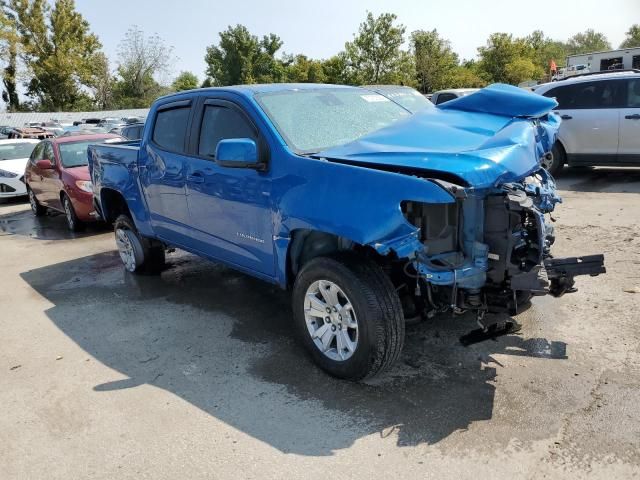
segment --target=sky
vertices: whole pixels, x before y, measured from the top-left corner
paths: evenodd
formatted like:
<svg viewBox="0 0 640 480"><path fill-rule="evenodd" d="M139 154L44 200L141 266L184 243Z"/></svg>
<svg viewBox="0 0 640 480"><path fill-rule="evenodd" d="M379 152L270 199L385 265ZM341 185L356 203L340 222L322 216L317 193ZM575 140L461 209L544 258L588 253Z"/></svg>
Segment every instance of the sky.
<svg viewBox="0 0 640 480"><path fill-rule="evenodd" d="M565 40L577 32L592 28L605 34L614 48L618 47L631 24L640 22L640 0L529 0L525 1L491 0L478 1L468 0L324 0L320 1L288 0L275 1L247 0L218 1L214 0L111 0L107 1L76 0L77 9L89 22L93 32L98 35L108 56L115 62L119 43L130 26L137 25L147 34L157 33L171 46L177 59L173 66L173 76L184 70L193 71L202 81L206 67L204 57L207 46L219 41L218 33L230 25L243 24L255 35L276 34L285 42L281 52L303 53L312 58L327 58L343 49L345 41L350 41L369 10L376 14L387 12L395 13L408 31L437 29L443 37L449 39L453 48L462 58L468 59L476 57L477 50L492 32L506 32L522 37L539 28L552 38Z"/></svg>

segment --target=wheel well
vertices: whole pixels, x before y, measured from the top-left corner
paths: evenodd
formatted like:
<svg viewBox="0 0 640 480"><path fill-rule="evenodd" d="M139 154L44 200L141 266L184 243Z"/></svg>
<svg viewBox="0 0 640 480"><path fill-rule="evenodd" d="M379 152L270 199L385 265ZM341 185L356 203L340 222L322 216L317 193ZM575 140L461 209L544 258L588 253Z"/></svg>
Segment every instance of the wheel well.
<svg viewBox="0 0 640 480"><path fill-rule="evenodd" d="M556 144L559 148L560 149L563 156L562 161L563 159L563 164L566 164L567 162L567 158L566 149L561 141L562 140L557 139L556 142Z"/></svg>
<svg viewBox="0 0 640 480"><path fill-rule="evenodd" d="M341 236L325 232L307 229L299 229L292 232L287 254L287 284L291 286L303 265L312 259L321 256L327 256L340 251L355 251L370 257L375 261L383 259L373 248L363 245Z"/></svg>
<svg viewBox="0 0 640 480"><path fill-rule="evenodd" d="M100 193L102 210L101 214L106 222L110 223L114 222L119 215L125 214L131 217L130 211L126 202L121 193L111 189L105 189L103 188Z"/></svg>

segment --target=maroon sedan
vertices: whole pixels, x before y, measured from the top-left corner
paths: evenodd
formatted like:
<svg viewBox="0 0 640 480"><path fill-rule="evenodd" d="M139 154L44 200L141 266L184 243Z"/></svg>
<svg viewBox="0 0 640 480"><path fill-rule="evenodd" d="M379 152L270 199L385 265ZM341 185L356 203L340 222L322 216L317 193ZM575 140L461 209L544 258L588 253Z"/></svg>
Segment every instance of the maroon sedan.
<svg viewBox="0 0 640 480"><path fill-rule="evenodd" d="M36 216L43 216L49 208L65 214L68 226L71 231L79 231L86 223L97 219L93 204L92 186L88 169L87 148L91 144L123 141L121 137L111 134L91 134L59 137L44 140L37 145L32 153L25 172L25 180L32 210Z"/></svg>

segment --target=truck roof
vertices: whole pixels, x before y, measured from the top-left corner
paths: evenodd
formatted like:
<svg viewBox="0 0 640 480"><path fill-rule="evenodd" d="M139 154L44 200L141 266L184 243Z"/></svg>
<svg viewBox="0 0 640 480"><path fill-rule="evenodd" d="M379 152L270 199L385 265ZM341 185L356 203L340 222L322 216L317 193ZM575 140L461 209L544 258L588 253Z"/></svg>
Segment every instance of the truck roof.
<svg viewBox="0 0 640 480"><path fill-rule="evenodd" d="M367 90L366 88L351 86L328 84L304 83L275 83L271 84L252 84L202 88L178 92L161 97L164 99L182 96L186 94L207 91L220 91L235 92L244 96L249 97L259 93L268 93L289 91L302 90L334 89L338 88L349 89L358 89Z"/></svg>

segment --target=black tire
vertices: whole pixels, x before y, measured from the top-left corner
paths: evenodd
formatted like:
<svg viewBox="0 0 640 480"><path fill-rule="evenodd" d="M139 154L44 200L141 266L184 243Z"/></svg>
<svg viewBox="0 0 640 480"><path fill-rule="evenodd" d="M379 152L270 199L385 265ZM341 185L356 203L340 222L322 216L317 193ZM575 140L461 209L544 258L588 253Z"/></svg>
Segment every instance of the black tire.
<svg viewBox="0 0 640 480"><path fill-rule="evenodd" d="M35 195L31 189L27 187L29 200L32 211L36 217L40 217L46 215L47 211L46 207L42 206L38 201Z"/></svg>
<svg viewBox="0 0 640 480"><path fill-rule="evenodd" d="M393 285L389 278L378 265L366 258L348 252L328 257L318 257L308 262L299 273L294 284L292 299L295 327L297 334L314 361L324 370L335 377L352 380L359 380L376 375L386 369L397 360L403 347L405 332L405 327L401 302ZM318 280L326 280L334 283L341 288L353 306L358 326L358 339L356 347L351 356L345 360L334 360L325 355L315 344L307 327L305 316L305 303L308 289Z"/></svg>
<svg viewBox="0 0 640 480"><path fill-rule="evenodd" d="M550 164L547 166L547 170L552 176L556 176L562 169L566 162L566 155L562 146L557 141L552 147Z"/></svg>
<svg viewBox="0 0 640 480"><path fill-rule="evenodd" d="M121 258L125 267L129 272L139 274L156 274L160 273L165 265L165 250L163 245L157 241L146 238L139 234L132 219L127 215L123 215L118 216L114 224L114 232L116 236L116 240ZM122 242L118 240L120 232L124 235L130 244L133 251L134 260L132 264L125 261L126 254L123 257L122 246Z"/></svg>
<svg viewBox="0 0 640 480"><path fill-rule="evenodd" d="M63 211L64 210L67 227L71 232L78 232L84 230L85 224L80 220L78 218L76 214L72 203L69 197L65 193L62 196Z"/></svg>

